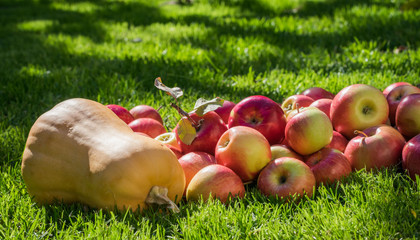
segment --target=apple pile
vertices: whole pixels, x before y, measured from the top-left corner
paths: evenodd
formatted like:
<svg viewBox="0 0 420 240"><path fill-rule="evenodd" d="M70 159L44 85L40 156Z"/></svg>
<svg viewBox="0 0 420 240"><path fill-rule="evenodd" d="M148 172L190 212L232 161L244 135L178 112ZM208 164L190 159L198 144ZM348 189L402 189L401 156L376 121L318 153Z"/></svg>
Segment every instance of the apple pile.
<svg viewBox="0 0 420 240"><path fill-rule="evenodd" d="M310 197L320 184L332 184L351 174L352 170L371 170L401 165L413 180L420 174L420 89L407 82L399 82L390 85L383 91L365 84L356 84L345 87L335 95L323 88L312 87L299 94L288 97L280 103L265 96L257 95L246 97L236 104L230 101L218 99L198 104L193 111L187 113L176 105L172 105L182 116L176 127L168 132L163 124L162 118L158 111L150 106L140 105L129 110L117 105L106 105L136 132L157 140L164 144L174 152L184 170L186 181L184 196L187 201L215 197L224 202L235 197L243 197L245 193L245 185L254 182L261 193L268 196L276 196L287 201L300 198L305 195ZM174 98L181 97L182 91L178 88L168 88L159 80L157 88L165 91Z"/></svg>

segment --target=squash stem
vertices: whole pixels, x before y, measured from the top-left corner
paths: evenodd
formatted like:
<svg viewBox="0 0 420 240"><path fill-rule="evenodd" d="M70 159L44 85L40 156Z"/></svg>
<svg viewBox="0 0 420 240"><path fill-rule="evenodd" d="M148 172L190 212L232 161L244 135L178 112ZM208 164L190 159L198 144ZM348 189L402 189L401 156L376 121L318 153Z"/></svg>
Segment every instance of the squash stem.
<svg viewBox="0 0 420 240"><path fill-rule="evenodd" d="M176 204L170 199L167 197L168 189L165 187L157 186L153 186L150 191L145 201L146 204L151 205L155 204L161 206L162 206L176 213L180 212L180 211Z"/></svg>

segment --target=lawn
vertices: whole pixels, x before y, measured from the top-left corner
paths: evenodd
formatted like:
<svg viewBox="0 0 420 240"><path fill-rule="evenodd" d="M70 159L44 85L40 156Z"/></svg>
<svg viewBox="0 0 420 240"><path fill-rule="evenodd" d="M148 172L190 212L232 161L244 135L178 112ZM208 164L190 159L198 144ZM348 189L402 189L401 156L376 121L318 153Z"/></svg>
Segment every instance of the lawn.
<svg viewBox="0 0 420 240"><path fill-rule="evenodd" d="M265 95L278 102L309 87L315 86L322 87L334 93L351 84L362 83L374 86L381 90L393 82L404 81L420 85L420 9L399 10L407 3L401 0L275 0L195 0L192 5L174 4L165 0L154 1L138 0L70 0L0 0L0 196L0 239L150 239L172 238L181 239L291 239L420 239L420 181L414 182L398 167L373 173L364 171L355 172L340 184L319 187L314 196L295 203L287 203L261 195L253 184L248 185L246 197L223 206L219 201L201 202L180 202L180 213L172 214L151 210L140 213L91 209L78 204L64 205L37 206L28 195L20 173L21 156L29 130L36 119L59 102L74 97L88 98L104 104L119 104L129 109L139 104L147 104L159 109L167 129L172 129L180 118L176 111L168 105L172 99L154 87L154 79L160 76L166 85L181 87L185 92L179 103L185 109L191 111L197 98L211 99L217 96L236 102L250 95Z"/></svg>

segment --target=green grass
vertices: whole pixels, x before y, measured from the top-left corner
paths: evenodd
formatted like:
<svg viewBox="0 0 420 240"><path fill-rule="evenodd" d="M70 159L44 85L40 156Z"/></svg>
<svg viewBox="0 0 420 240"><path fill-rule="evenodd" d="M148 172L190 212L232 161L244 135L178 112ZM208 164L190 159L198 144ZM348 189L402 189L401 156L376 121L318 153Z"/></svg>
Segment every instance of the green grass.
<svg viewBox="0 0 420 240"><path fill-rule="evenodd" d="M160 75L167 86L180 86L186 94L181 99L181 106L190 111L196 99L203 97L209 99L217 96L236 102L249 95L262 94L280 102L286 97L312 86L321 86L335 93L346 86L356 83L366 83L381 89L394 82L405 81L415 84L420 84L420 10L399 11L405 0L327 0L323 1L283 0L272 1L266 0L197 0L190 6L168 4L164 1L105 1L0 0L0 238L4 239L135 238L146 239L150 238L283 239L287 238L308 239L377 239L420 238L420 182L414 183L398 168L372 173L361 171L352 174L343 184L318 188L315 195L298 203L284 203L279 200L262 196L253 185L248 186L246 198L224 205L217 201L205 203L180 202L180 214L168 214L150 210L143 214L117 211L109 212L87 208L80 205L65 205L37 206L30 199L20 174L21 156L29 130L36 118L61 101L75 96L96 100L104 104L119 104L129 108L139 104L146 104L157 107L164 105L160 112L168 129L173 128L179 118L175 110L167 106L171 99L153 86L154 79ZM407 46L409 50L398 53L393 52L400 46Z"/></svg>

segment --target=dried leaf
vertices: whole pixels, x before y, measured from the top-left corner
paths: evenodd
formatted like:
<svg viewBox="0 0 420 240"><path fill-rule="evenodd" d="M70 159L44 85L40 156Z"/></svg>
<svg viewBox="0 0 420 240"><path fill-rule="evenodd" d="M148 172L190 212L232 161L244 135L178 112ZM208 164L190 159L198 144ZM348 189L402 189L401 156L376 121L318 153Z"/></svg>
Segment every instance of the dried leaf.
<svg viewBox="0 0 420 240"><path fill-rule="evenodd" d="M399 46L398 48L394 49L394 54L398 54L407 50L409 48L405 46Z"/></svg>
<svg viewBox="0 0 420 240"><path fill-rule="evenodd" d="M420 9L420 0L413 0L409 1L403 4L400 8L402 11L406 11Z"/></svg>
<svg viewBox="0 0 420 240"><path fill-rule="evenodd" d="M189 145L193 142L196 136L196 131L192 124L191 123L187 118L183 117L180 121L177 126L177 132L180 139L184 144Z"/></svg>
<svg viewBox="0 0 420 240"><path fill-rule="evenodd" d="M183 95L183 91L178 87L170 88L168 87L164 84L163 83L160 77L159 77L155 79L155 84L154 82L155 87L156 87L161 90L165 92L169 95L176 99L182 96Z"/></svg>
<svg viewBox="0 0 420 240"><path fill-rule="evenodd" d="M415 219L416 217L417 219L417 215L416 212L412 209L410 209L411 212Z"/></svg>
<svg viewBox="0 0 420 240"><path fill-rule="evenodd" d="M222 106L223 106L223 104L224 100L218 97L208 101L202 98L198 99L195 104L193 112L195 112L197 115L202 116L211 111L213 111Z"/></svg>

